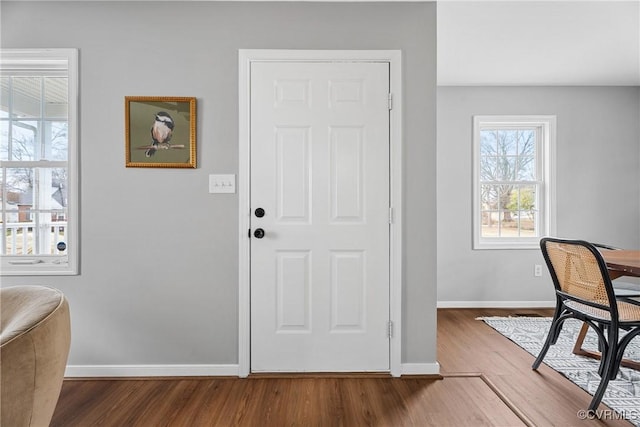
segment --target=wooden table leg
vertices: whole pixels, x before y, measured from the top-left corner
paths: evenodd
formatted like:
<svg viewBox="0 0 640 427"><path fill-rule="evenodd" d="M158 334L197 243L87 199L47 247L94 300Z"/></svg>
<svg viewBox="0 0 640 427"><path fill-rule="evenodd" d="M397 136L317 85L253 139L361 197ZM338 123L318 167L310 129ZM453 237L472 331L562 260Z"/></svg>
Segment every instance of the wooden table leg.
<svg viewBox="0 0 640 427"><path fill-rule="evenodd" d="M584 322L577 337L576 342L573 349L573 353L577 355L582 355L591 357L600 358L600 353L589 352L582 349L582 345L588 331L588 325Z"/></svg>
<svg viewBox="0 0 640 427"><path fill-rule="evenodd" d="M586 335L588 331L589 327L586 323L583 323L582 327L579 333L574 346L573 351L574 354L588 357L597 359L601 359L601 353L596 351L592 351L583 349L582 346ZM622 359L621 366L622 366L637 370L640 370L640 362L635 361L627 359Z"/></svg>

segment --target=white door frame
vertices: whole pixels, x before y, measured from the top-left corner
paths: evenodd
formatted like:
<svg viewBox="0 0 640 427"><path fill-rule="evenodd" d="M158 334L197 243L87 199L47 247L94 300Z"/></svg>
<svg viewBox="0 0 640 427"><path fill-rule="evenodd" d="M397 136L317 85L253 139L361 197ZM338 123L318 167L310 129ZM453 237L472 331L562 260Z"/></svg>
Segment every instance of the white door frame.
<svg viewBox="0 0 640 427"><path fill-rule="evenodd" d="M390 343L390 373L394 376L400 376L402 368L401 354L402 344L402 166L402 108L401 50L264 50L242 49L239 52L239 162L238 185L239 215L239 252L238 329L238 376L243 377L250 375L250 316L250 240L248 236L250 225L250 73L252 62L263 61L351 62L386 62L390 64L390 87L392 107L390 111L390 253L390 319L393 325Z"/></svg>

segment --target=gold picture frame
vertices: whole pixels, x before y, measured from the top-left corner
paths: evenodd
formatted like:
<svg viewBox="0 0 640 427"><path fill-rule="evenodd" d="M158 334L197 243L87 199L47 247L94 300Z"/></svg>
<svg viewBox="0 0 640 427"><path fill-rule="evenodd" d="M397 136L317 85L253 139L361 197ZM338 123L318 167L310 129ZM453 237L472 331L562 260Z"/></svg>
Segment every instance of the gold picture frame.
<svg viewBox="0 0 640 427"><path fill-rule="evenodd" d="M125 96L125 107L126 167L181 168L196 168L196 97L131 96Z"/></svg>

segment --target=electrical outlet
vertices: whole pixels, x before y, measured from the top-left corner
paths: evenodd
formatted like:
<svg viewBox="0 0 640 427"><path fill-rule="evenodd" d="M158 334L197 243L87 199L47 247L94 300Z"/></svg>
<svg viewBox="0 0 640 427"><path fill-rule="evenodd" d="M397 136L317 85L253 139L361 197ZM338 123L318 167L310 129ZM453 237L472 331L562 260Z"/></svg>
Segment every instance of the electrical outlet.
<svg viewBox="0 0 640 427"><path fill-rule="evenodd" d="M534 268L534 276L536 277L540 277L542 274L542 266L540 265L535 265Z"/></svg>

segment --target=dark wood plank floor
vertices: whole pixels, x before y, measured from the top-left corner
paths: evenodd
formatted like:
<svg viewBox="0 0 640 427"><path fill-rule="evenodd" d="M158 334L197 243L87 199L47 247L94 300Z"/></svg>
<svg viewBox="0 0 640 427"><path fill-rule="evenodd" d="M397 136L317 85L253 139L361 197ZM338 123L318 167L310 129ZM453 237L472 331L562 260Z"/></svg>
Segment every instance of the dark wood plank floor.
<svg viewBox="0 0 640 427"><path fill-rule="evenodd" d="M588 406L590 396L544 364L537 373L530 369L533 357L475 318L490 315L528 314L549 315L547 310L452 309L438 311L438 358L444 379L414 377L392 378L385 376L298 376L234 378L122 379L71 379L65 381L51 426L79 426L150 426L393 426L499 426L512 427L525 425L544 426L630 426L625 420L580 420L577 413Z"/></svg>

